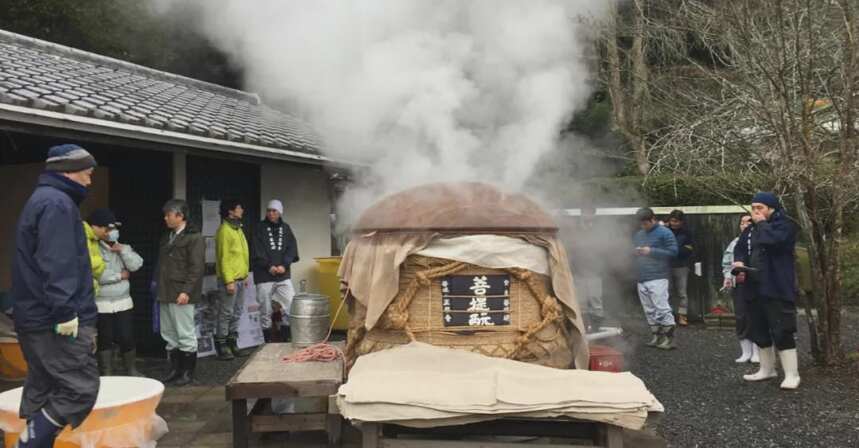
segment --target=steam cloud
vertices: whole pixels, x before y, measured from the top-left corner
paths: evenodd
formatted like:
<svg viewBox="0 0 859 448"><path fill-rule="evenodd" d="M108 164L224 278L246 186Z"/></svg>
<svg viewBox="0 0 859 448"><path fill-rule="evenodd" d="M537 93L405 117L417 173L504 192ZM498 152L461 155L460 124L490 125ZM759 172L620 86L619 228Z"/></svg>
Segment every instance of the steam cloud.
<svg viewBox="0 0 859 448"><path fill-rule="evenodd" d="M345 195L338 212L346 221L383 194L426 182L476 180L496 183L508 190L522 190L544 156L557 148L564 125L589 96L592 70L585 61L590 51L589 30L582 18L597 18L606 12L607 0L374 0L370 1L262 0L187 0L181 6L196 5L203 33L245 69L246 89L259 92L265 100L309 121L325 142L325 155L341 159L364 161L371 167ZM177 0L155 0L163 12L174 6Z"/></svg>

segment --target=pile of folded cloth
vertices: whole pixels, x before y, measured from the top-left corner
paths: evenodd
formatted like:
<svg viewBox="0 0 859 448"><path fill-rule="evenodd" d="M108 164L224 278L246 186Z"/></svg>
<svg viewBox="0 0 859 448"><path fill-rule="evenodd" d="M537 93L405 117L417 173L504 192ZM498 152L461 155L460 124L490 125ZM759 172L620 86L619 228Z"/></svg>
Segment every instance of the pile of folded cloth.
<svg viewBox="0 0 859 448"><path fill-rule="evenodd" d="M630 373L616 373L557 369L420 343L406 345L361 356L350 371L348 381L339 389L338 404L341 414L350 421L381 422L421 428L465 424L507 417L530 418L564 417L607 423L631 429L642 429L649 412L663 412L663 407L639 379Z"/></svg>

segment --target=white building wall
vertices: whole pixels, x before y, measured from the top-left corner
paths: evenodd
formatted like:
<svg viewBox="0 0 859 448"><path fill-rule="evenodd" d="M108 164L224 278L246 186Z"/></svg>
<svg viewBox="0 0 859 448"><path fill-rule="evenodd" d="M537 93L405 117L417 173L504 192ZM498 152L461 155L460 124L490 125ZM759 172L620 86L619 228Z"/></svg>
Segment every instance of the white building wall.
<svg viewBox="0 0 859 448"><path fill-rule="evenodd" d="M300 165L268 161L261 165L261 219L264 218L268 201L272 199L280 199L284 206L284 219L291 227L296 237L301 261L292 266L292 280L297 292L300 280L307 280L309 292L319 292L315 258L330 256L331 252L330 231L330 204L327 187L327 177L320 166Z"/></svg>

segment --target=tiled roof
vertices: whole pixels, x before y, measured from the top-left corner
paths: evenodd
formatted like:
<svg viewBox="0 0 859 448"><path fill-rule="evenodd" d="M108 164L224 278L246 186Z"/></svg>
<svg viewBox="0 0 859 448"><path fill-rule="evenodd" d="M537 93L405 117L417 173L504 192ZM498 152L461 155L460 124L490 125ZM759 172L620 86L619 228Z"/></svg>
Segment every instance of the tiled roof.
<svg viewBox="0 0 859 448"><path fill-rule="evenodd" d="M318 155L319 141L307 124L296 118L261 104L257 95L164 72L0 30L0 102L19 106L99 119L227 141L237 142Z"/></svg>

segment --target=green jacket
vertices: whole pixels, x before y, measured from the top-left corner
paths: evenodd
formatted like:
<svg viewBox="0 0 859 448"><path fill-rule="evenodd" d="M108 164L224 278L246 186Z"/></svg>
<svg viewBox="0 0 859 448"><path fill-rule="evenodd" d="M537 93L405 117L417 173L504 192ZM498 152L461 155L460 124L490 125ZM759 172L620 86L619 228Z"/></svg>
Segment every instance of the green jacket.
<svg viewBox="0 0 859 448"><path fill-rule="evenodd" d="M247 279L249 271L249 250L247 241L243 231L241 225L225 220L218 229L216 236L216 271L218 277L225 285L239 280Z"/></svg>
<svg viewBox="0 0 859 448"><path fill-rule="evenodd" d="M175 303L180 293L185 293L189 295L190 299L189 303L197 303L202 297L202 282L205 271L205 241L200 233L187 227L170 243L170 233L163 236L160 243L157 274L157 293L158 301L164 303Z"/></svg>
<svg viewBox="0 0 859 448"><path fill-rule="evenodd" d="M99 241L90 225L85 221L83 221L83 225L86 237L90 260L93 274L94 292L97 297L99 290L99 285L98 280L106 268L106 264L101 254L99 247Z"/></svg>

